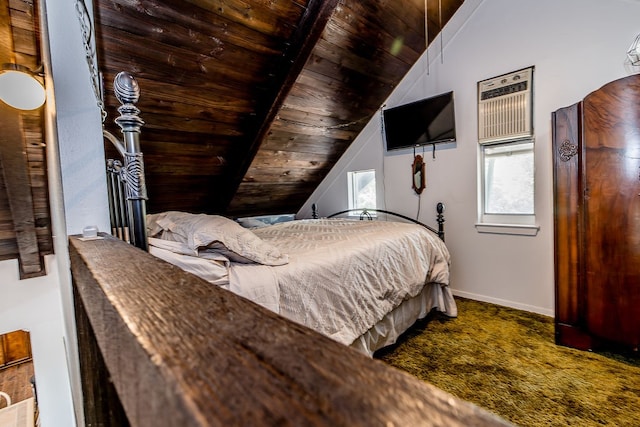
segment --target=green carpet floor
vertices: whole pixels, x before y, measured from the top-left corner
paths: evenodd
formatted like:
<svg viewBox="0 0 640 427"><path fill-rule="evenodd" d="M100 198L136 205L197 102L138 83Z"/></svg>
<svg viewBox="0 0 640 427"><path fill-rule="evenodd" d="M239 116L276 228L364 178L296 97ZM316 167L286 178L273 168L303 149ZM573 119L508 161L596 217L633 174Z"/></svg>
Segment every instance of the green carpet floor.
<svg viewBox="0 0 640 427"><path fill-rule="evenodd" d="M571 349L555 345L553 318L472 300L456 298L460 315L455 319L432 317L415 325L394 345L377 353L375 357L490 411L519 426L640 426L640 358L636 355L622 356L598 354Z"/></svg>

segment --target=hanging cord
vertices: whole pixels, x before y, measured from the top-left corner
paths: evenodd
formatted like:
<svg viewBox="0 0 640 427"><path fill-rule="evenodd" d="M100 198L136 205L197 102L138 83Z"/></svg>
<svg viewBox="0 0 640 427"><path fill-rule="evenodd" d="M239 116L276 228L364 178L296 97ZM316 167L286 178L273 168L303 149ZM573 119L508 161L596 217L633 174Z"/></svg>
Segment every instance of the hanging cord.
<svg viewBox="0 0 640 427"><path fill-rule="evenodd" d="M429 44L428 21L428 0L425 0L425 15L424 13L425 19L425 51L427 67L427 75L429 75L430 68L429 59L429 54L428 50Z"/></svg>
<svg viewBox="0 0 640 427"><path fill-rule="evenodd" d="M386 194L385 175L386 177L385 170L385 135L384 118L383 111L387 104L382 104L380 108L381 133L382 153L382 166L381 170L382 178L383 203L383 208L386 209Z"/></svg>
<svg viewBox="0 0 640 427"><path fill-rule="evenodd" d="M442 9L441 0L439 0L439 20L440 40L440 48L441 64L443 64L443 39L442 18Z"/></svg>

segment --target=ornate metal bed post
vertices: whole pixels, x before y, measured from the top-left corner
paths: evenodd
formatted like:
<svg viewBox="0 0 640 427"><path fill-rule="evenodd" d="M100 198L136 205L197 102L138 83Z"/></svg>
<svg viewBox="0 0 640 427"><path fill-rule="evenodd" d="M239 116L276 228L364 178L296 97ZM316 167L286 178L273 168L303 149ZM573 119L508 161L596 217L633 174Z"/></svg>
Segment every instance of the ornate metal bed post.
<svg viewBox="0 0 640 427"><path fill-rule="evenodd" d="M442 202L438 202L436 208L438 215L437 214L438 231L438 235L442 241L445 241L444 224L445 221L443 213L445 209L445 207L443 203Z"/></svg>
<svg viewBox="0 0 640 427"><path fill-rule="evenodd" d="M120 116L114 120L122 130L125 151L124 156L123 176L125 183L125 188L128 207L130 240L132 244L144 250L148 250L148 246L146 226L146 204L147 196L145 183L143 158L139 142L139 135L144 122L139 116L140 111L134 104L138 101L140 92L138 85L133 76L125 72L119 72L114 79L114 92L117 99L122 104L118 109Z"/></svg>

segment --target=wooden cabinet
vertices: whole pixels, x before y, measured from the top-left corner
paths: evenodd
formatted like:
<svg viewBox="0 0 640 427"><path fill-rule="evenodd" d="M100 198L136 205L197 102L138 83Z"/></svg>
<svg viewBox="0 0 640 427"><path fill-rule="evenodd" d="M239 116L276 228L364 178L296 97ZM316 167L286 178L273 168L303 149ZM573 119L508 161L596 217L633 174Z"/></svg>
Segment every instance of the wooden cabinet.
<svg viewBox="0 0 640 427"><path fill-rule="evenodd" d="M15 331L0 335L0 368L10 365L26 361L31 360L31 349L29 333L21 330Z"/></svg>
<svg viewBox="0 0 640 427"><path fill-rule="evenodd" d="M635 350L640 346L640 75L634 75L610 83L585 97L581 102L554 112L552 116L553 128L555 251L556 343L583 349L590 349L612 345Z"/></svg>

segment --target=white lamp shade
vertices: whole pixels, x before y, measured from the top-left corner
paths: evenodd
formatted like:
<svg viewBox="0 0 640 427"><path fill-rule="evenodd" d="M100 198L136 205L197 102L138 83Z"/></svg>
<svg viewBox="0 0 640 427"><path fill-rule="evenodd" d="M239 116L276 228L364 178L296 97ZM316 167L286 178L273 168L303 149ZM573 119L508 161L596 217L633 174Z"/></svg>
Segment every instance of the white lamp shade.
<svg viewBox="0 0 640 427"><path fill-rule="evenodd" d="M41 83L36 80L32 75L24 72L13 70L8 70L0 73L0 99L12 107L23 110L33 110L39 108L44 104L46 97L45 90Z"/></svg>

